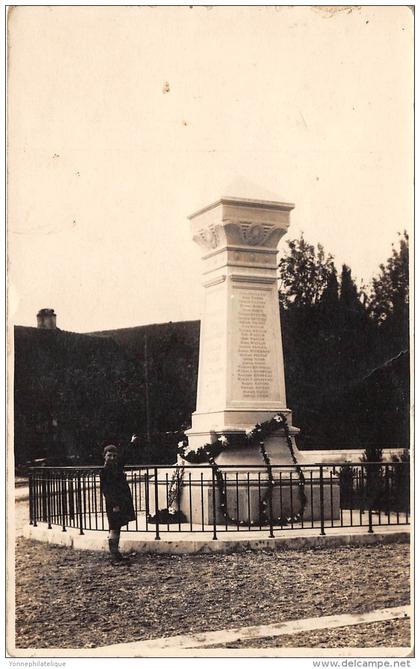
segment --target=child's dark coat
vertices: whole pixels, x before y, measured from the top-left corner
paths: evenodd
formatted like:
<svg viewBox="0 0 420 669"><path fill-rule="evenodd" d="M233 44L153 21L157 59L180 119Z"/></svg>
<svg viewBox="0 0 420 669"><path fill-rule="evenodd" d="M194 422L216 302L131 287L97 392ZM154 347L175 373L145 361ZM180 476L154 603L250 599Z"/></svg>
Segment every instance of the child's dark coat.
<svg viewBox="0 0 420 669"><path fill-rule="evenodd" d="M119 464L114 467L108 467L104 466L100 473L100 483L101 491L105 499L105 504L110 530L119 530L120 528L136 518L134 510L131 492L122 466ZM112 511L117 505L121 509L117 512Z"/></svg>

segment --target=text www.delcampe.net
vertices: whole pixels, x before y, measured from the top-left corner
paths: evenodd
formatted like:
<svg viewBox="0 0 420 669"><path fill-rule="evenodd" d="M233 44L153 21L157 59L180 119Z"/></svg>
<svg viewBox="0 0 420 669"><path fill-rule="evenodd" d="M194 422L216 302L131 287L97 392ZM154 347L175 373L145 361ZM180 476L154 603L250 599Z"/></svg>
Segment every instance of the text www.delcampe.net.
<svg viewBox="0 0 420 669"><path fill-rule="evenodd" d="M353 669L411 669L410 660L406 659L402 660L376 659L354 659L332 660L326 659L324 660L312 660L313 667L321 669L326 668Z"/></svg>

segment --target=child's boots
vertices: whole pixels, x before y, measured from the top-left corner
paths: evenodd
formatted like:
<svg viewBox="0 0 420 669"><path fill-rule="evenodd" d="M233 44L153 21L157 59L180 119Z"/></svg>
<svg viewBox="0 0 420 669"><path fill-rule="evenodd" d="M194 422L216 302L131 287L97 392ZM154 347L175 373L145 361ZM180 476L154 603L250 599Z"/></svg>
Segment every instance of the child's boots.
<svg viewBox="0 0 420 669"><path fill-rule="evenodd" d="M129 559L128 558L122 555L119 550L119 539L111 538L109 538L108 542L109 546L109 550L111 554L111 558L113 562L125 562Z"/></svg>

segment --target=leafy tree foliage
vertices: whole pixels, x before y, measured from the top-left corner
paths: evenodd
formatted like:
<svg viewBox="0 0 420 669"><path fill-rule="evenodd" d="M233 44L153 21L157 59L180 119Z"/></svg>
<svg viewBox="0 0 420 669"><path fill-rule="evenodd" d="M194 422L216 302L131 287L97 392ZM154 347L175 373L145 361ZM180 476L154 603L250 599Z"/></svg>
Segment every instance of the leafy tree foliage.
<svg viewBox="0 0 420 669"><path fill-rule="evenodd" d="M375 319L364 292L356 286L348 266L343 265L339 279L332 256L319 247L317 251L301 237L288 243L288 254L280 261L280 296L288 403L293 409L295 422L301 429L300 448L364 448L368 442L386 447L406 447L408 443L408 374L406 360L403 366L400 361L386 365L382 375L380 393L371 378L372 373L389 361L389 351L396 349L392 327L386 328ZM398 283L395 276L392 283L399 285L398 296L406 294L408 274L403 275L402 262L394 253L387 266L395 270L399 266ZM381 284L387 288L390 281L382 270L382 282L374 284L376 304L381 304ZM388 318L394 329L406 316L400 310L397 322L396 308ZM315 277L316 288L308 288L308 283ZM394 295L394 304L399 302Z"/></svg>
<svg viewBox="0 0 420 669"><path fill-rule="evenodd" d="M331 274L334 270L333 258L330 254L326 255L322 246L318 244L316 248L304 240L303 234L299 239L288 241L289 253L280 260L279 267L279 276L281 284L280 293L280 302L285 309L295 302L299 305L313 305L319 302L326 288Z"/></svg>

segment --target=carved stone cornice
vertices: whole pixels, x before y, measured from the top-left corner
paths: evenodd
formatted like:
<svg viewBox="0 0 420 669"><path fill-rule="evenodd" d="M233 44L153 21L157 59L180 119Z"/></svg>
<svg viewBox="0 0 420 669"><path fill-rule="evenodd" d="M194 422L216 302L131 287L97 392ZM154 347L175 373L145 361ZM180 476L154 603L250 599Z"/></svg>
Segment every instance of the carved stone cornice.
<svg viewBox="0 0 420 669"><path fill-rule="evenodd" d="M206 288L212 287L226 281L226 275L221 275L210 280L203 282L203 284L202 285Z"/></svg>
<svg viewBox="0 0 420 669"><path fill-rule="evenodd" d="M221 246L221 242L220 227L213 224L208 225L208 227L204 227L197 229L193 235L193 240L200 246L206 250L214 250Z"/></svg>
<svg viewBox="0 0 420 669"><path fill-rule="evenodd" d="M238 246L245 249L250 248L260 248L276 250L279 240L288 231L290 212L293 208L292 204L268 202L253 200L242 200L234 198L222 198L219 202L215 203L191 216L193 232L193 240L202 247L205 251L210 252L230 246Z"/></svg>
<svg viewBox="0 0 420 669"><path fill-rule="evenodd" d="M234 282L245 283L253 283L271 285L276 283L277 279L274 277L259 275L252 276L248 275L236 275L232 274L229 279Z"/></svg>

